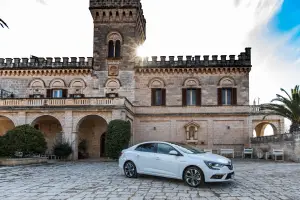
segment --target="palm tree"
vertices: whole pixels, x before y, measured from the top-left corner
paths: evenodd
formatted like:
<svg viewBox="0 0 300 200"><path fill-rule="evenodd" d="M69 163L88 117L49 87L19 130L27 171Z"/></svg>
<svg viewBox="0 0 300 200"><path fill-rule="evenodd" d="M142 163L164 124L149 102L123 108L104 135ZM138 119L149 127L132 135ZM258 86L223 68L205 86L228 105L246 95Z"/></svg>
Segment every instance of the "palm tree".
<svg viewBox="0 0 300 200"><path fill-rule="evenodd" d="M2 28L6 28L5 27L9 28L7 24L0 18L0 26L2 26Z"/></svg>
<svg viewBox="0 0 300 200"><path fill-rule="evenodd" d="M282 95L276 94L277 98L273 99L269 104L263 104L261 108L266 109L273 111L272 113L266 115L263 119L264 119L269 115L275 114L286 118L290 120L292 123L290 127L290 133L292 133L300 131L300 94L299 85L296 85L294 89L291 89L291 95L288 94L285 90L281 88L281 92L282 91L289 97L283 97ZM279 102L280 104L271 103L273 102Z"/></svg>

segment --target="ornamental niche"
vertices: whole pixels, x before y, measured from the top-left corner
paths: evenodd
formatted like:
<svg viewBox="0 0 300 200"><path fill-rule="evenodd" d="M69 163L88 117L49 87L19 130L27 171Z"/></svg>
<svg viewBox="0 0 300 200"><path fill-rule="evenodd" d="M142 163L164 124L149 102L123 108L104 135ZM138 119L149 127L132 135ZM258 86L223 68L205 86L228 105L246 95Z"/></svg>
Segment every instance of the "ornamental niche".
<svg viewBox="0 0 300 200"><path fill-rule="evenodd" d="M191 122L189 123L184 126L186 134L186 142L189 143L193 143L197 144L198 142L198 131L200 126L194 122Z"/></svg>

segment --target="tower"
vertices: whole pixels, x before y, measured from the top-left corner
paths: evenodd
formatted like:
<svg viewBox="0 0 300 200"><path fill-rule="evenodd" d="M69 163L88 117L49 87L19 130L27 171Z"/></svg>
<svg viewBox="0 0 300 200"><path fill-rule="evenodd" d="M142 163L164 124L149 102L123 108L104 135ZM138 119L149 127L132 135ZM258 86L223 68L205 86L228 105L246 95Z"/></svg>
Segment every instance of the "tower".
<svg viewBox="0 0 300 200"><path fill-rule="evenodd" d="M90 0L90 9L94 22L94 45L93 49L94 65L94 70L107 71L111 66L115 69L122 70L133 70L134 63L136 55L136 48L144 42L146 38L146 21L143 14L142 6L140 0Z"/></svg>

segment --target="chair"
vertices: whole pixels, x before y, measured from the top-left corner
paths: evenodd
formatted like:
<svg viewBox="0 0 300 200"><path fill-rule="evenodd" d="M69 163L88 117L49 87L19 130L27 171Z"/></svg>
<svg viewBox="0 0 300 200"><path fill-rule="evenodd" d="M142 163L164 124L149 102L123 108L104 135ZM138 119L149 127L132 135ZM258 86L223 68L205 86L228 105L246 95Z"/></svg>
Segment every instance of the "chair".
<svg viewBox="0 0 300 200"><path fill-rule="evenodd" d="M204 152L209 153L213 153L212 150L213 149L204 149Z"/></svg>
<svg viewBox="0 0 300 200"><path fill-rule="evenodd" d="M273 158L274 156L275 161L277 161L277 157L280 156L283 158L279 161L284 161L284 150L282 149L273 149L272 154Z"/></svg>
<svg viewBox="0 0 300 200"><path fill-rule="evenodd" d="M226 155L231 154L233 159L234 157L234 149L220 149L220 155Z"/></svg>
<svg viewBox="0 0 300 200"><path fill-rule="evenodd" d="M245 155L251 155L251 158L253 158L253 148L244 148L242 157L245 158Z"/></svg>

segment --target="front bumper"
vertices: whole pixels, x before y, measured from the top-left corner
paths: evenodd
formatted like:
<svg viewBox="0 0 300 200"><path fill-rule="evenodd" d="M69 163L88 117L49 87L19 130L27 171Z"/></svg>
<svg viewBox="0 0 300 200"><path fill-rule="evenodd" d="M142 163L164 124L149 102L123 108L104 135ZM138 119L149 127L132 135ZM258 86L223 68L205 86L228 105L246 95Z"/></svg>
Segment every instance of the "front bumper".
<svg viewBox="0 0 300 200"><path fill-rule="evenodd" d="M209 168L208 167L206 171L205 169L205 175L204 173L205 178L205 182L224 182L233 180L235 175L233 166L231 167L225 166L218 170L213 170Z"/></svg>

